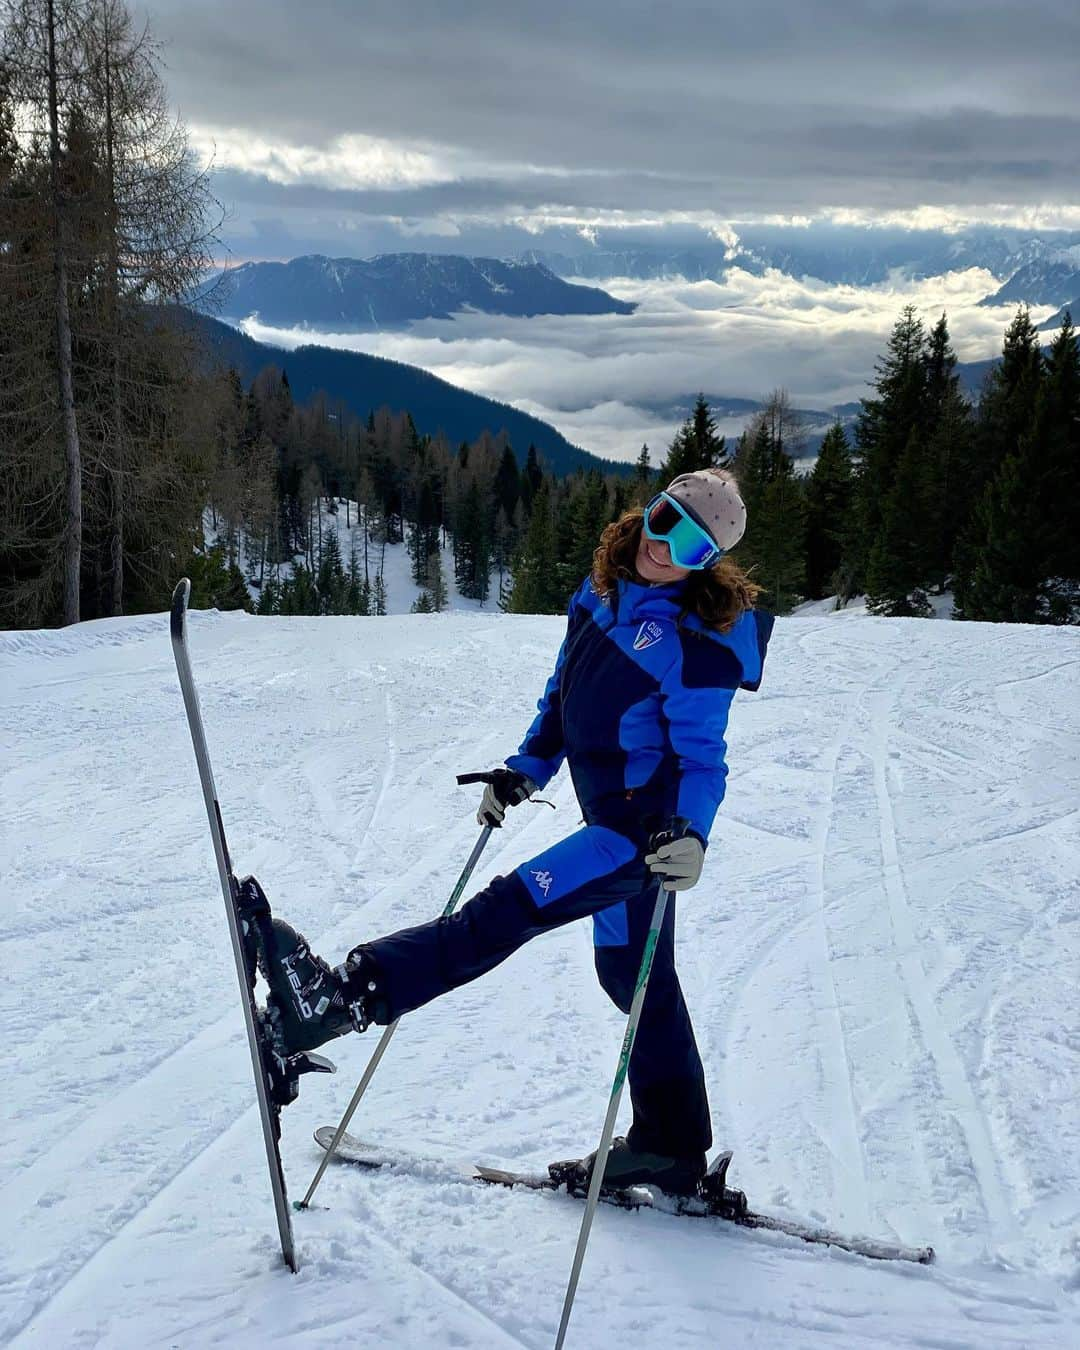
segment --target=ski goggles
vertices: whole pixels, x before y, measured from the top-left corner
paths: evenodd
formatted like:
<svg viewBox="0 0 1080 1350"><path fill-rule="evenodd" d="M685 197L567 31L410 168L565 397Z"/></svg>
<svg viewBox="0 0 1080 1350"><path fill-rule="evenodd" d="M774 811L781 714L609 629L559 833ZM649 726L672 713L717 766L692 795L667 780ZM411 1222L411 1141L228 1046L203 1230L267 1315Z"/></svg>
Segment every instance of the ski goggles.
<svg viewBox="0 0 1080 1350"><path fill-rule="evenodd" d="M648 538L668 545L672 561L676 566L688 570L703 570L715 564L724 554L707 531L682 505L666 492L661 492L644 508L643 529Z"/></svg>

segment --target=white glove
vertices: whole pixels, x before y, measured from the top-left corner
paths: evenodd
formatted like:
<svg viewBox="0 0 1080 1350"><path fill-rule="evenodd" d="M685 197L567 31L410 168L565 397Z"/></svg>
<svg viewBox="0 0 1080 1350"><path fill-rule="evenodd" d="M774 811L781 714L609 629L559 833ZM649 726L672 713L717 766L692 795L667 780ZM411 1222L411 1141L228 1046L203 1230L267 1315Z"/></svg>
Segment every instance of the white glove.
<svg viewBox="0 0 1080 1350"><path fill-rule="evenodd" d="M687 890L693 887L700 878L704 860L704 849L699 839L692 835L686 835L659 846L655 852L646 855L644 860L654 875L661 877L664 889L670 892Z"/></svg>

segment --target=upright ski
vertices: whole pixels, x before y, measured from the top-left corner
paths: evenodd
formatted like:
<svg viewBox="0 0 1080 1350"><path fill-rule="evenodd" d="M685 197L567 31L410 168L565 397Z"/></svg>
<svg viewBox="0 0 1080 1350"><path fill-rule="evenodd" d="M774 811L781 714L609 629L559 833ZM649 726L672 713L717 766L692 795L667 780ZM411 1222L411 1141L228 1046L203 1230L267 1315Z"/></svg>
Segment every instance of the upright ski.
<svg viewBox="0 0 1080 1350"><path fill-rule="evenodd" d="M277 1053L264 1012L256 1004L254 990L262 936L269 931L270 907L255 878L237 879L233 872L224 832L187 645L186 618L190 581L184 578L174 590L171 609L172 646L187 715L215 853L242 1000L262 1130L283 1258L290 1270L297 1271L297 1261L279 1147L280 1131L280 1108L296 1097L298 1076L305 1071L333 1071L330 1062L314 1055L285 1057Z"/></svg>

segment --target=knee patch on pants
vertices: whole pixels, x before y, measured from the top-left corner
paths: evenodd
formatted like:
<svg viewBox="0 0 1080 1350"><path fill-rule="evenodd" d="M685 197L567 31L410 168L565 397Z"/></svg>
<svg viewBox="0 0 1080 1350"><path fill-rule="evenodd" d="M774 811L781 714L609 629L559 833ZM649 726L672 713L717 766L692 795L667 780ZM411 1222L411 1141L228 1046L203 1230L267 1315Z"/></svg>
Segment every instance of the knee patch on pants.
<svg viewBox="0 0 1080 1350"><path fill-rule="evenodd" d="M539 910L553 909L562 902L571 901L577 895L605 881L636 860L638 850L628 838L604 826L590 825L578 831L517 868L516 873Z"/></svg>

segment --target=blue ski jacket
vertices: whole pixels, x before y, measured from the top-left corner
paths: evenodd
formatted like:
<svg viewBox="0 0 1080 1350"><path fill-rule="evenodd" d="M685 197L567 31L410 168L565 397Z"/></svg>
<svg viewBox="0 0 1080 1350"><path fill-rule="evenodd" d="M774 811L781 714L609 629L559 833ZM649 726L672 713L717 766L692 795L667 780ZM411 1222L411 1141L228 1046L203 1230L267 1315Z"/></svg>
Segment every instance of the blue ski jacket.
<svg viewBox="0 0 1080 1350"><path fill-rule="evenodd" d="M757 690L774 618L762 610L745 611L727 634L708 627L695 614L681 615L682 583L657 588L621 580L614 594L598 595L587 578L570 602L566 635L533 721L517 754L505 760L508 767L526 774L542 789L566 759L586 823L613 829L641 846L674 816L686 817L691 831L705 844L726 788L725 737L729 706L737 688Z"/></svg>

